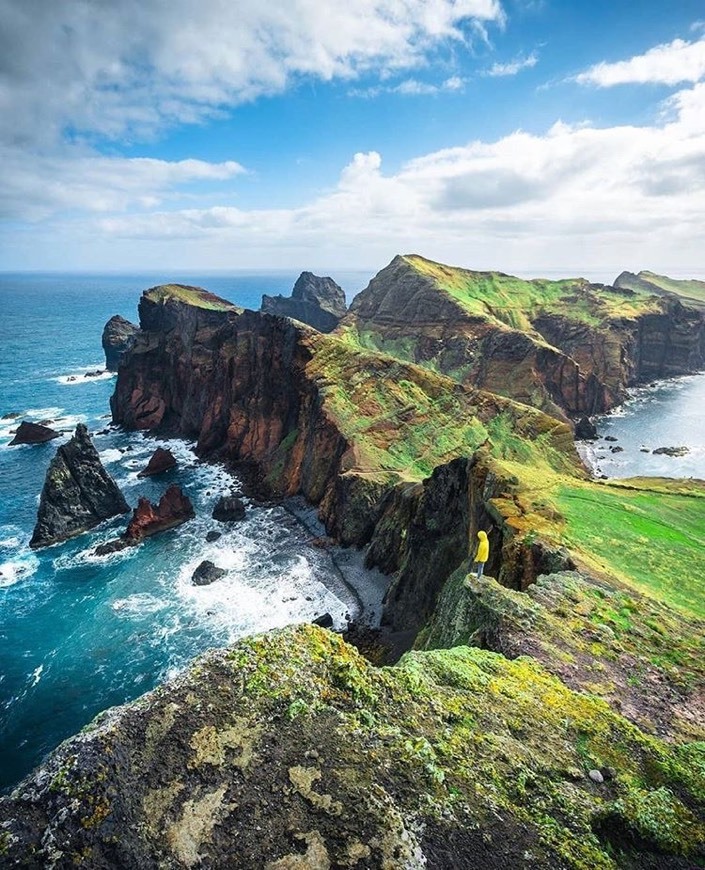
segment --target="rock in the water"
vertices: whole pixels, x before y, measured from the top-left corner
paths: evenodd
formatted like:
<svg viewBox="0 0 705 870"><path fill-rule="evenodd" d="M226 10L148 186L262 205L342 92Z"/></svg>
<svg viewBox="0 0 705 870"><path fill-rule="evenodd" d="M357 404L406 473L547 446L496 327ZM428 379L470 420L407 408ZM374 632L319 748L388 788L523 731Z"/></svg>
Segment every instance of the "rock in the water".
<svg viewBox="0 0 705 870"><path fill-rule="evenodd" d="M102 343L106 358L106 366L109 371L116 371L123 356L131 347L140 328L119 315L114 315L105 325L102 336Z"/></svg>
<svg viewBox="0 0 705 870"><path fill-rule="evenodd" d="M98 377L104 374L106 370L97 370L89 371L84 374L84 378L93 378Z"/></svg>
<svg viewBox="0 0 705 870"><path fill-rule="evenodd" d="M129 511L129 507L116 483L104 468L84 424L78 424L74 435L69 442L59 447L49 466L41 496L37 520L30 546L34 548L46 546L80 534L109 518Z"/></svg>
<svg viewBox="0 0 705 870"><path fill-rule="evenodd" d="M618 441L618 438L614 436L608 435L606 436L605 436L604 440L608 442L614 442Z"/></svg>
<svg viewBox="0 0 705 870"><path fill-rule="evenodd" d="M238 521L244 519L246 513L244 503L240 498L232 496L222 496L214 507L212 515L213 518L222 522L229 522Z"/></svg>
<svg viewBox="0 0 705 870"><path fill-rule="evenodd" d="M227 571L217 566L212 562L208 560L203 560L195 570L192 576L192 584L198 586L209 585L227 573Z"/></svg>
<svg viewBox="0 0 705 870"><path fill-rule="evenodd" d="M344 291L332 278L316 276L310 272L302 272L293 288L291 298L280 296L274 297L263 295L261 311L292 318L308 324L322 332L331 332L346 313L346 303Z"/></svg>
<svg viewBox="0 0 705 870"><path fill-rule="evenodd" d="M312 620L312 624L319 626L323 628L330 629L333 627L334 623L333 619L330 613L326 613L319 616Z"/></svg>
<svg viewBox="0 0 705 870"><path fill-rule="evenodd" d="M210 543L215 541L222 537L222 533L214 530L212 530L207 533L206 537L206 541Z"/></svg>
<svg viewBox="0 0 705 870"><path fill-rule="evenodd" d="M620 446L613 446L609 449L613 454L616 453L624 452L624 448Z"/></svg>
<svg viewBox="0 0 705 870"><path fill-rule="evenodd" d="M26 421L22 421L16 431L15 436L8 446L27 444L33 444L44 443L57 437L61 434L46 426Z"/></svg>
<svg viewBox="0 0 705 870"><path fill-rule="evenodd" d="M153 454L147 465L138 475L138 477L145 477L157 475L170 469L176 466L177 462L170 450L158 447Z"/></svg>
<svg viewBox="0 0 705 870"><path fill-rule="evenodd" d="M103 556L118 552L132 545L131 542L122 537L121 538L113 539L97 546L93 552L97 556Z"/></svg>
<svg viewBox="0 0 705 870"><path fill-rule="evenodd" d="M685 446L674 446L670 447L661 447L653 450L653 454L660 455L667 455L673 457L681 457L687 455L689 452L689 448Z"/></svg>
<svg viewBox="0 0 705 870"><path fill-rule="evenodd" d="M595 440L599 437L595 426L587 416L583 416L578 422L575 427L575 436L576 440Z"/></svg>
<svg viewBox="0 0 705 870"><path fill-rule="evenodd" d="M178 486L172 485L166 491L156 507L145 497L140 498L124 536L129 542L136 543L144 538L179 525L194 517L195 513L191 501Z"/></svg>

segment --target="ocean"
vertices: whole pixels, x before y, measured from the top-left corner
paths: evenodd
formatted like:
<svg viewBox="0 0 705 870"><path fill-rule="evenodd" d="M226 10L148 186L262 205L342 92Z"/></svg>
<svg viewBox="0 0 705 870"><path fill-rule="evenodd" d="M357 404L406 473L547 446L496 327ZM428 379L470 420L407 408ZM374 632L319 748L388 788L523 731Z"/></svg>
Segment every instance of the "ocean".
<svg viewBox="0 0 705 870"><path fill-rule="evenodd" d="M282 507L249 505L246 520L229 528L221 539L209 545L204 539L209 528L226 528L209 517L217 497L239 483L223 468L197 461L188 441L168 442L178 461L178 468L154 480L136 478L160 441L140 434L107 430L114 375L86 378L84 373L105 368L100 336L105 322L115 313L137 322L137 304L142 290L168 280L202 286L244 307L259 308L262 293L289 295L297 273L265 274L157 275L0 274L0 416L15 414L34 421L50 420L67 440L79 420L87 424L103 462L133 506L141 494L156 500L171 482L181 485L195 504L197 519L126 551L100 558L91 555L96 545L123 531L127 518L119 518L68 542L34 552L28 548L46 469L60 441L8 448L16 420L0 419L0 789L9 787L36 765L47 752L106 708L133 699L179 671L202 650L231 643L241 636L330 613L339 627L355 604L328 552L311 545L312 534ZM194 568L205 558L228 570L228 575L210 586L196 587L189 582ZM370 280L367 272L333 275L351 297Z"/></svg>
<svg viewBox="0 0 705 870"><path fill-rule="evenodd" d="M84 373L105 367L100 338L105 321L115 313L136 321L139 296L148 287L169 281L200 285L244 307L259 308L262 293L288 295L298 274L281 272L268 274L0 275L0 417L10 414L36 421L48 420L68 438L79 420L87 424L104 463L133 506L141 494L156 500L170 482L179 483L195 503L197 519L134 548L102 558L91 555L96 545L121 532L127 520L121 517L71 541L35 552L28 548L46 468L60 440L34 446L8 447L15 419L0 419L0 790L8 788L34 767L46 753L86 724L101 710L135 698L176 673L204 649L231 643L244 635L330 613L340 628L357 603L341 580L339 563L311 543L313 533L282 507L249 504L246 521L228 528L222 539L208 545L205 533L219 525L209 517L216 498L239 483L225 468L198 462L188 441L168 442L180 464L161 479L141 480L136 477L160 441L147 436L107 429L114 375L86 378ZM705 374L639 389L625 406L597 423L602 435L614 434L624 452L611 453L605 440L590 448L592 458L607 475L660 474L705 477L704 426ZM193 587L189 578L203 558L229 570L227 576L208 587ZM372 277L363 271L333 274L351 299ZM663 446L688 445L691 451L680 459L640 451ZM370 602L381 600L383 578L370 579Z"/></svg>

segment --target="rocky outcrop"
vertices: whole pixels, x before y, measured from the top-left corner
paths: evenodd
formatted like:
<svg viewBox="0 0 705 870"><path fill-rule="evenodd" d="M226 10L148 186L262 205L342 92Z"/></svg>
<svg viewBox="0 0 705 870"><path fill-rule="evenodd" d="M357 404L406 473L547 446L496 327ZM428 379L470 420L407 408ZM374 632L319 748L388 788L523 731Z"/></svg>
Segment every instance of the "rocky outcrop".
<svg viewBox="0 0 705 870"><path fill-rule="evenodd" d="M615 853L626 867L661 867L684 870L701 862L703 801L696 761L698 749L676 748L644 734L596 698L571 692L537 663L467 647L410 654L395 668L375 669L334 634L313 626L301 626L246 640L231 649L206 653L188 672L132 704L106 712L77 737L62 744L36 772L0 801L0 852L4 866L54 868L78 866L124 870L195 867L282 870L286 868L480 868L485 870L613 867Z"/></svg>
<svg viewBox="0 0 705 870"><path fill-rule="evenodd" d="M576 423L575 430L575 436L576 440L597 440L599 436L596 427L589 417L584 416Z"/></svg>
<svg viewBox="0 0 705 870"><path fill-rule="evenodd" d="M209 585L225 575L227 571L215 565L212 561L204 560L197 566L192 575L191 581L193 585L200 586Z"/></svg>
<svg viewBox="0 0 705 870"><path fill-rule="evenodd" d="M243 520L246 514L244 502L240 498L233 496L221 496L212 511L212 517L217 520L223 522L233 522Z"/></svg>
<svg viewBox="0 0 705 870"><path fill-rule="evenodd" d="M318 330L326 333L332 331L346 312L346 301L344 291L331 277L319 277L310 272L302 272L295 284L290 298L279 296L263 296L261 310L270 314L289 317L312 326Z"/></svg>
<svg viewBox="0 0 705 870"><path fill-rule="evenodd" d="M141 497L126 530L124 537L129 543L137 543L145 538L180 525L196 516L191 501L178 486L172 485L166 491L155 507L147 498Z"/></svg>
<svg viewBox="0 0 705 870"><path fill-rule="evenodd" d="M129 511L129 507L115 482L103 466L84 424L78 424L74 436L65 444L59 447L49 466L41 495L37 519L30 546L36 548L50 545L78 535L107 519Z"/></svg>
<svg viewBox="0 0 705 870"><path fill-rule="evenodd" d="M176 467L177 463L175 457L169 449L158 447L151 457L147 465L143 470L139 472L138 477L147 477L157 475Z"/></svg>
<svg viewBox="0 0 705 870"><path fill-rule="evenodd" d="M43 425L23 420L18 427L12 440L8 446L13 446L25 444L35 444L44 443L60 436L60 433Z"/></svg>
<svg viewBox="0 0 705 870"><path fill-rule="evenodd" d="M106 360L106 368L110 371L117 371L123 357L133 344L138 331L137 326L119 315L114 315L105 325L102 336L102 344Z"/></svg>

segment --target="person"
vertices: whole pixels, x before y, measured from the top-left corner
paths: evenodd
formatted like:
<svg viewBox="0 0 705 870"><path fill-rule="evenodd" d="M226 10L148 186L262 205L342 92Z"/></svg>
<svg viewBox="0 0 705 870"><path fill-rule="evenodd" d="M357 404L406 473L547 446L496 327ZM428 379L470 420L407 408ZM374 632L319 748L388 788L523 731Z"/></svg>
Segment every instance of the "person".
<svg viewBox="0 0 705 870"><path fill-rule="evenodd" d="M477 532L478 543L473 560L473 570L476 570L476 575L478 580L482 577L485 565L489 557L489 543L486 531L481 530Z"/></svg>

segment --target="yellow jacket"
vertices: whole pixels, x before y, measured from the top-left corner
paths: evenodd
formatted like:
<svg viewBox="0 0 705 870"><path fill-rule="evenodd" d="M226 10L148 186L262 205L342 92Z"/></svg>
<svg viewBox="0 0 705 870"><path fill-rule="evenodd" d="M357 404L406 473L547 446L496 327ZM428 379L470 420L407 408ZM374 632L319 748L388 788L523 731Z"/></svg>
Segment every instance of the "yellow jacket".
<svg viewBox="0 0 705 870"><path fill-rule="evenodd" d="M475 562L487 563L489 555L489 543L486 532L481 530L476 534L479 541L474 559Z"/></svg>

